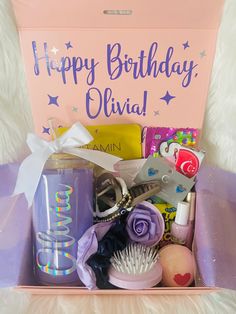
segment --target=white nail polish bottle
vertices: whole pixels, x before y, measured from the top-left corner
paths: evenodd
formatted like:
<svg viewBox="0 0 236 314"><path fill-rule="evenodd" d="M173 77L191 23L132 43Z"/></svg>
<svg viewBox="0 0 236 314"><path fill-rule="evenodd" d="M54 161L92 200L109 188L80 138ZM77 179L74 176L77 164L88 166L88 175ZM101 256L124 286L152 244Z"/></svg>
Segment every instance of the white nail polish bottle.
<svg viewBox="0 0 236 314"><path fill-rule="evenodd" d="M176 216L175 218L175 222L172 223L171 230L171 238L174 243L176 243L184 245L186 242L189 231L189 227L188 220L189 216L190 204L186 202L179 202L177 206Z"/></svg>

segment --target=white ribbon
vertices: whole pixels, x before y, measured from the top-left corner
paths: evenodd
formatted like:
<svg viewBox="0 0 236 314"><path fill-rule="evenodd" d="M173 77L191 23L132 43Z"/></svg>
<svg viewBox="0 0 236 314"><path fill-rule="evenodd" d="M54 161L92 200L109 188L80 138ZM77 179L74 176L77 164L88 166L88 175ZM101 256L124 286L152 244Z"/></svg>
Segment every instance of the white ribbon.
<svg viewBox="0 0 236 314"><path fill-rule="evenodd" d="M29 133L27 137L27 143L32 153L23 161L19 169L16 185L13 195L24 193L28 202L28 205L31 206L33 201L36 190L37 189L44 166L49 157L54 153L66 153L80 157L96 164L109 171L114 171L114 164L122 159L106 153L93 150L78 148L79 147L87 144L93 140L93 138L87 130L81 123L77 122L66 132L60 137L54 141L48 142L40 138L36 134Z"/></svg>

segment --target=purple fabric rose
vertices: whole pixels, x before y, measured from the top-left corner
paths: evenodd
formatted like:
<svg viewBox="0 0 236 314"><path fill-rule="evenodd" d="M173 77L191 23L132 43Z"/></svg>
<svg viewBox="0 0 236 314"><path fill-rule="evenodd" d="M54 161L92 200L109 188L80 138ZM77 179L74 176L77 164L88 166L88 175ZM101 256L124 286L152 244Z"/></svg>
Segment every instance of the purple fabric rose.
<svg viewBox="0 0 236 314"><path fill-rule="evenodd" d="M165 227L163 218L161 214L155 206L148 202L143 202L138 204L128 216L127 219L126 229L128 233L129 237L132 242L136 242L148 246L153 246L157 244L161 239L164 233L164 229Z"/></svg>

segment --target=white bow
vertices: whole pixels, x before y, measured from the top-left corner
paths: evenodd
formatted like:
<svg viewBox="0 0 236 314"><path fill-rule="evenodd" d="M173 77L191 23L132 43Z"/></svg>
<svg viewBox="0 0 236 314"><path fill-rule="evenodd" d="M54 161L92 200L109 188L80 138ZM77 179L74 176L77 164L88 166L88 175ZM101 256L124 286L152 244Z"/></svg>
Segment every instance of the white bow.
<svg viewBox="0 0 236 314"><path fill-rule="evenodd" d="M87 130L81 123L77 122L66 132L60 137L54 141L48 142L40 138L36 134L29 133L27 137L27 143L32 153L23 161L19 169L16 185L13 195L24 193L28 202L28 205L31 206L34 198L35 193L39 183L44 166L49 157L54 153L65 153L77 156L94 163L109 171L114 171L114 164L122 159L103 152L93 150L78 148L79 147L87 144L93 140L93 138Z"/></svg>

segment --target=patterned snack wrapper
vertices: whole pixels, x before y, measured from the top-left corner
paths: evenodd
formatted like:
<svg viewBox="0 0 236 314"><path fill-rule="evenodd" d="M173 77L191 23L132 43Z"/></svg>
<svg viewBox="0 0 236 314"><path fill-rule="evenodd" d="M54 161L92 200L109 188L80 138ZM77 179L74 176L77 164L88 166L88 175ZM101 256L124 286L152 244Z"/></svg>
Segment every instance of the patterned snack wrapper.
<svg viewBox="0 0 236 314"><path fill-rule="evenodd" d="M150 154L156 157L160 156L160 147L163 142L166 142L168 146L172 143L177 143L184 146L195 148L197 147L197 145L200 133L198 129L192 128L182 128L162 127L151 127L146 129L144 140L144 153L146 159Z"/></svg>

